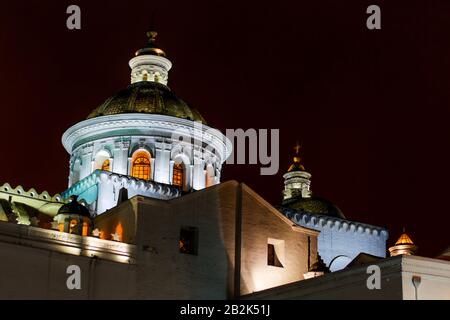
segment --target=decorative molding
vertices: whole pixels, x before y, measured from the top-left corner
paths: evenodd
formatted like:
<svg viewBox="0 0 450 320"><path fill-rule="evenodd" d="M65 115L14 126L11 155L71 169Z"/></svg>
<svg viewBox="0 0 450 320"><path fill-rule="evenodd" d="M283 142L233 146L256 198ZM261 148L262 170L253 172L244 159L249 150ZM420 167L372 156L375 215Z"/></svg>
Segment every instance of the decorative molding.
<svg viewBox="0 0 450 320"><path fill-rule="evenodd" d="M134 263L135 259L136 249L135 245L120 242L98 239L94 237L86 236L81 236L58 231L29 226L6 223L0 223L0 236L3 241L11 243L59 252L67 254L91 257L96 256L103 259L123 263Z"/></svg>
<svg viewBox="0 0 450 320"><path fill-rule="evenodd" d="M371 236L380 237L387 241L388 236L388 232L386 229L366 224L338 218L320 215L306 213L302 212L302 213L286 208L280 207L279 210L287 217L297 224L306 227L320 230L326 228L333 229L340 232L347 232L364 234Z"/></svg>
<svg viewBox="0 0 450 320"><path fill-rule="evenodd" d="M231 155L232 145L230 140L217 130L202 124L201 130L198 129L196 122L171 116L151 114L118 114L116 115L102 116L82 121L68 129L63 135L62 142L66 150L71 154L77 148L81 146L84 148L86 143L91 143L97 140L124 135L123 130L127 130L127 136L145 136L167 138L171 137L174 132L189 132L192 141L201 141L213 147L220 159L222 163ZM204 149L204 146L198 146L194 144L194 149L200 151Z"/></svg>

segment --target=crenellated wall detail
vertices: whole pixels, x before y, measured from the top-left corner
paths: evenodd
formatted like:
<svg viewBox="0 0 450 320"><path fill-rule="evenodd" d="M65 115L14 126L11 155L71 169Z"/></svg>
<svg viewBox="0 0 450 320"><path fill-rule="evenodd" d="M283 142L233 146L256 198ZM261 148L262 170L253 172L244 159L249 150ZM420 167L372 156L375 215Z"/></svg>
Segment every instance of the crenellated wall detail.
<svg viewBox="0 0 450 320"><path fill-rule="evenodd" d="M147 181L111 172L96 170L91 174L64 191L61 195L63 199L67 199L72 195L77 195L80 202L86 203L92 215L98 215L114 207L118 204L120 191L123 188L127 189L127 193L128 198L138 195L164 200L169 200L181 196L181 190L171 185L159 183L151 180Z"/></svg>
<svg viewBox="0 0 450 320"><path fill-rule="evenodd" d="M64 203L60 194L51 195L46 191L40 192L42 193L37 192L33 187L27 191L21 185L14 187L16 188L11 187L9 183L4 183L0 188L0 193L8 194L12 196L17 196L26 197L31 199L42 200L48 202L60 202Z"/></svg>
<svg viewBox="0 0 450 320"><path fill-rule="evenodd" d="M318 238L318 243L319 253L325 263L333 272L342 269L360 253L364 253L384 258L386 255L386 242L388 238L388 231L383 228L362 223L347 220L335 217L307 213L280 207L279 210L296 224L300 226L320 231Z"/></svg>

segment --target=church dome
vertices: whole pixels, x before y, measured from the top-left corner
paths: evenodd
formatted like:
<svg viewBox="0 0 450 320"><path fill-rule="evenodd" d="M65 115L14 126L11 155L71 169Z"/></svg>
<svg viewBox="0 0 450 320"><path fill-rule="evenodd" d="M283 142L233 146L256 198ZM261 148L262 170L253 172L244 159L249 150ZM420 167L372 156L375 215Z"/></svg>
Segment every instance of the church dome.
<svg viewBox="0 0 450 320"><path fill-rule="evenodd" d="M334 217L342 219L346 219L344 215L340 209L335 205L331 202L325 199L317 197L313 197L305 198L299 197L283 201L283 207L284 207L298 211L307 213L327 216Z"/></svg>
<svg viewBox="0 0 450 320"><path fill-rule="evenodd" d="M183 100L179 98L165 85L160 83L149 81L135 82L108 99L89 114L88 119L102 116L129 113L138 113L157 114L171 116L185 119L205 123L204 119L197 110L188 106Z"/></svg>

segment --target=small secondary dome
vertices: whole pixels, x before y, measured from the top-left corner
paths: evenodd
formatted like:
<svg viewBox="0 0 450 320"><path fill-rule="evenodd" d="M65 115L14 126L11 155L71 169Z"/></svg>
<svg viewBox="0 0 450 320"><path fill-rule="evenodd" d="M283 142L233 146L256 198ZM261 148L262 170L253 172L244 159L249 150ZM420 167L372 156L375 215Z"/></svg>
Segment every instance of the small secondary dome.
<svg viewBox="0 0 450 320"><path fill-rule="evenodd" d="M312 214L322 215L327 216L334 217L342 219L346 219L344 215L340 209L336 205L329 201L325 199L317 197L309 197L304 198L300 197L295 198L283 201L283 207L289 208L297 211Z"/></svg>
<svg viewBox="0 0 450 320"><path fill-rule="evenodd" d="M90 213L88 209L77 201L78 197L74 195L72 196L71 197L71 201L68 203L63 205L58 211L57 215L63 214L76 215L88 217L90 217Z"/></svg>

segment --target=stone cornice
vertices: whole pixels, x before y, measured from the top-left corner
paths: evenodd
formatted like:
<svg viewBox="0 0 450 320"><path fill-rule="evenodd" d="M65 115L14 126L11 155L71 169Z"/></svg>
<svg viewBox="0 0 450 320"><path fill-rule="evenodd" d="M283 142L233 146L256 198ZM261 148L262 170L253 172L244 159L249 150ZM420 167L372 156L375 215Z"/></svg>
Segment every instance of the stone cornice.
<svg viewBox="0 0 450 320"><path fill-rule="evenodd" d="M49 250L67 254L90 257L96 257L107 260L123 263L134 263L135 249L134 245L91 237L82 236L46 229L14 224L6 222L0 222L0 242L4 242L19 245Z"/></svg>
<svg viewBox="0 0 450 320"><path fill-rule="evenodd" d="M292 179L296 178L309 179L311 178L311 174L305 171L291 171L293 172L288 172L283 175L283 178L286 179Z"/></svg>
<svg viewBox="0 0 450 320"><path fill-rule="evenodd" d="M71 154L73 150L84 143L91 142L98 139L121 136L134 136L171 137L174 132L188 133L192 139L201 141L205 144L212 146L220 156L222 163L231 155L232 146L231 142L219 131L208 126L184 119L164 115L131 113L129 114L121 114L98 117L82 121L69 128L62 136L62 142L67 152Z"/></svg>

